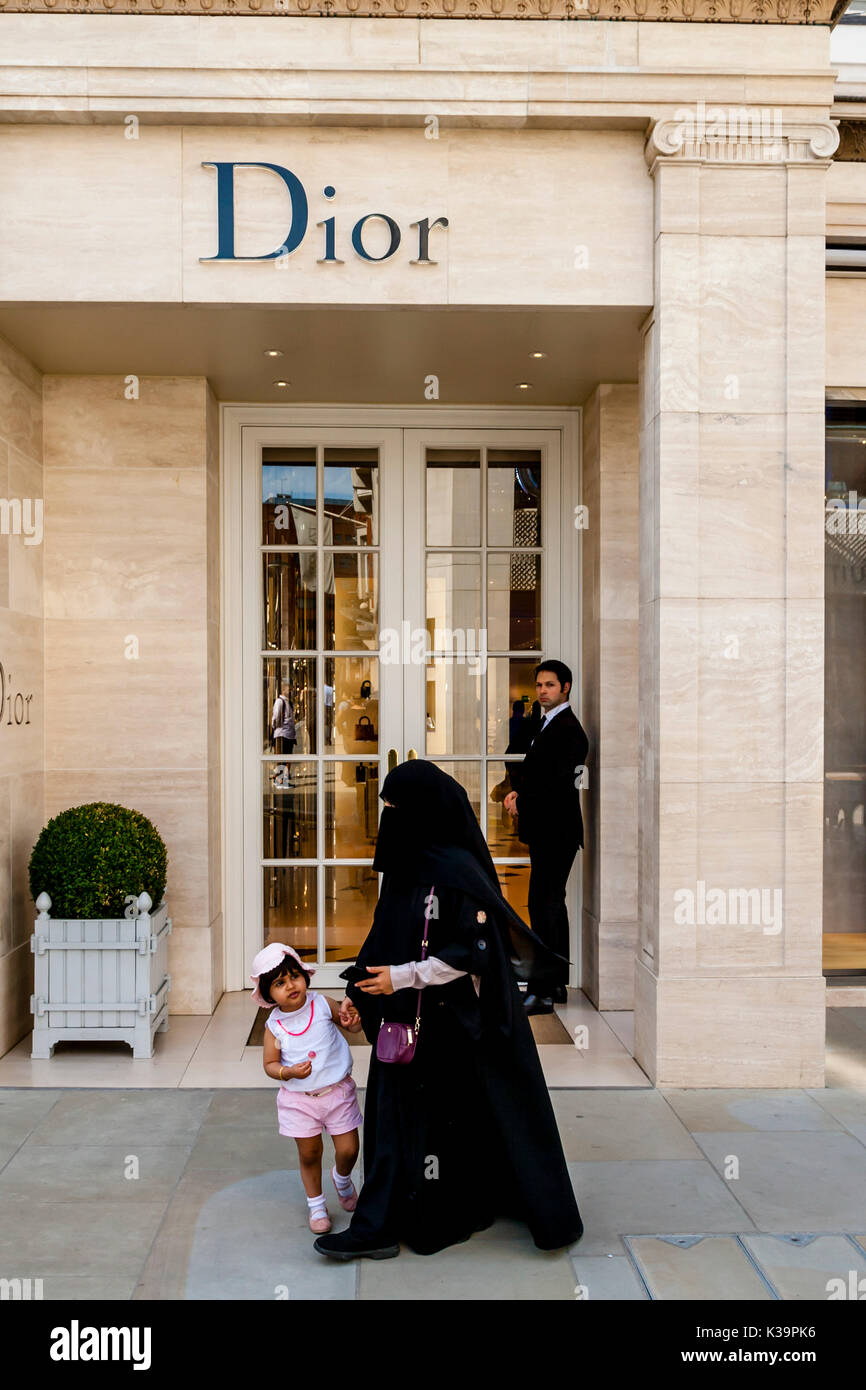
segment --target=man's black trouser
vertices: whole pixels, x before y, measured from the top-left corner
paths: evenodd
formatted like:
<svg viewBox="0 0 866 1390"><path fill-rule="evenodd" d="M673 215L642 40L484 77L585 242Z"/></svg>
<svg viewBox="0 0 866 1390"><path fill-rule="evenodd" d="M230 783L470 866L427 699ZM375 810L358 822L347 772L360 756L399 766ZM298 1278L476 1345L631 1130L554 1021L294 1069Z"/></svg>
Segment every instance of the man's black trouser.
<svg viewBox="0 0 866 1390"><path fill-rule="evenodd" d="M562 841L538 840L529 844L531 867L528 895L528 907L531 927L544 943L567 961L569 957L569 927L566 903L566 883L579 846L577 839ZM550 970L533 977L528 983L527 992L545 996L555 987L568 985L568 965L555 963Z"/></svg>

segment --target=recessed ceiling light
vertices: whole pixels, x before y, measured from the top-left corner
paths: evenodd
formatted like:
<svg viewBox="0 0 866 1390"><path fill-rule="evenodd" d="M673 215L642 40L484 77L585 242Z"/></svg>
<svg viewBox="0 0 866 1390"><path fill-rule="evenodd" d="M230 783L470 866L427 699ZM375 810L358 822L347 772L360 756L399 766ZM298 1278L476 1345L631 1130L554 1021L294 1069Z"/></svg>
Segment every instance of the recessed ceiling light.
<svg viewBox="0 0 866 1390"><path fill-rule="evenodd" d="M264 356L271 358L275 358L280 357L284 355L282 350L276 349L269 349L264 351Z"/></svg>
<svg viewBox="0 0 866 1390"><path fill-rule="evenodd" d="M288 386L291 384L286 380L276 380L272 383L277 387L283 388Z"/></svg>
<svg viewBox="0 0 866 1390"><path fill-rule="evenodd" d="M531 383L522 382L515 384L518 389L524 390L528 390L532 389Z"/></svg>
<svg viewBox="0 0 866 1390"><path fill-rule="evenodd" d="M538 359L547 358L547 353L539 351L535 351L529 354L531 358Z"/></svg>

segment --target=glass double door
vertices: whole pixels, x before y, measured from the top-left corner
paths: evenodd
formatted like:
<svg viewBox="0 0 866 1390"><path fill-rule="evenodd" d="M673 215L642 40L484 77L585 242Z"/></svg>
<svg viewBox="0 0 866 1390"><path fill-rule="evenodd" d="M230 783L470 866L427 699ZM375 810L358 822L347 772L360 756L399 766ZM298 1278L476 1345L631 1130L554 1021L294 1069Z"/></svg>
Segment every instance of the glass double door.
<svg viewBox="0 0 866 1390"><path fill-rule="evenodd" d="M249 926L248 940L287 942L319 969L317 984L329 985L356 954L371 921L380 885L372 864L384 778L390 766L417 755L434 761L464 785L490 845L506 895L526 918L528 860L501 802L508 788L508 750L520 749L534 698L534 667L559 641L558 566L559 430L276 428L259 431L243 472L244 585L245 909L262 928Z"/></svg>

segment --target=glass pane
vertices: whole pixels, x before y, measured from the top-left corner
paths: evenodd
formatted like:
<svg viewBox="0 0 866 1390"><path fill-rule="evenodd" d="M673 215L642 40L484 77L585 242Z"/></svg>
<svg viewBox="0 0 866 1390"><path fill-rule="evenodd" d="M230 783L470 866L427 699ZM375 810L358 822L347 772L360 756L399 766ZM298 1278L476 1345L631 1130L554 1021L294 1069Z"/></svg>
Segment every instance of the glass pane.
<svg viewBox="0 0 866 1390"><path fill-rule="evenodd" d="M507 901L529 927L528 892L530 866L498 865L497 870L503 895Z"/></svg>
<svg viewBox="0 0 866 1390"><path fill-rule="evenodd" d="M325 858L372 858L378 830L379 808L379 762L338 761L325 763L324 768L325 827Z"/></svg>
<svg viewBox="0 0 866 1390"><path fill-rule="evenodd" d="M443 772L452 777L462 785L466 791L473 811L480 822L480 815L481 763L476 761L454 761L450 762L441 762L437 764Z"/></svg>
<svg viewBox="0 0 866 1390"><path fill-rule="evenodd" d="M479 545L481 540L480 497L480 451L471 449L427 449L426 454L426 526L427 544L431 546L464 545Z"/></svg>
<svg viewBox="0 0 866 1390"><path fill-rule="evenodd" d="M507 775L508 764L501 762L490 762L487 766L488 825L487 830L487 841L493 857L523 857L528 855L528 849L517 837L515 820L504 810L504 796L513 788Z"/></svg>
<svg viewBox="0 0 866 1390"><path fill-rule="evenodd" d="M488 455L488 544L499 546L541 546L541 456L538 450L489 450Z"/></svg>
<svg viewBox="0 0 866 1390"><path fill-rule="evenodd" d="M355 958L369 930L378 897L378 874L369 866L326 866L325 871L325 959L344 961Z"/></svg>
<svg viewBox="0 0 866 1390"><path fill-rule="evenodd" d="M324 544L366 546L378 543L379 454L377 448L361 449L326 448L324 452Z"/></svg>
<svg viewBox="0 0 866 1390"><path fill-rule="evenodd" d="M541 556L532 554L513 552L509 554L490 553L488 557L488 591L487 644L489 650L541 650Z"/></svg>
<svg viewBox="0 0 866 1390"><path fill-rule="evenodd" d="M437 660L429 663L426 673L426 753L429 758L445 754L480 754L482 749L481 710L481 675L467 666L448 661Z"/></svg>
<svg viewBox="0 0 866 1390"><path fill-rule="evenodd" d="M431 552L427 554L426 583L426 623L430 650L448 652L456 656L479 653L481 645L481 559L479 554Z"/></svg>
<svg viewBox="0 0 866 1390"><path fill-rule="evenodd" d="M294 553L264 552L262 556L263 570L264 630L264 647L273 650L316 650L316 586L317 558L314 552Z"/></svg>
<svg viewBox="0 0 866 1390"><path fill-rule="evenodd" d="M325 685L324 689L325 711L325 751L355 754L375 754L378 750L379 716L378 659L370 657L330 657L325 659Z"/></svg>
<svg viewBox="0 0 866 1390"><path fill-rule="evenodd" d="M292 946L304 960L315 961L317 953L317 911L316 868L311 866L277 867L265 866L263 870L263 945L278 942Z"/></svg>
<svg viewBox="0 0 866 1390"><path fill-rule="evenodd" d="M315 859L317 855L316 822L316 764L312 762L285 762L269 759L262 763L263 823L262 857L266 859Z"/></svg>
<svg viewBox="0 0 866 1390"><path fill-rule="evenodd" d="M262 454L262 539L264 544L307 545L316 543L316 451L314 446L301 448L265 448Z"/></svg>
<svg viewBox="0 0 866 1390"><path fill-rule="evenodd" d="M325 605L325 647L331 650L378 649L378 555L325 551L322 558Z"/></svg>
<svg viewBox="0 0 866 1390"><path fill-rule="evenodd" d="M866 972L866 692L866 405L829 403L826 455L825 574L825 629L823 963L829 976L862 975Z"/></svg>
<svg viewBox="0 0 866 1390"><path fill-rule="evenodd" d="M291 755L310 754L316 751L315 727L316 711L316 662L314 658L264 658L263 664L262 751Z"/></svg>
<svg viewBox="0 0 866 1390"><path fill-rule="evenodd" d="M488 724L487 729L488 753L525 752L530 738L530 717L535 697L535 670L537 663L535 659L496 657L487 659Z"/></svg>

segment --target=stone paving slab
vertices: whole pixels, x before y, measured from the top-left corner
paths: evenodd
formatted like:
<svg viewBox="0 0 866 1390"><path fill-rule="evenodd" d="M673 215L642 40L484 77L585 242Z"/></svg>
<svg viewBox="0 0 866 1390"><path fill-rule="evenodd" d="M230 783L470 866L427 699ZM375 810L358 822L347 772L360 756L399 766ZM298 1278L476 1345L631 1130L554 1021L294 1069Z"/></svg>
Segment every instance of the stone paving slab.
<svg viewBox="0 0 866 1390"><path fill-rule="evenodd" d="M636 1271L634 1264L627 1256L589 1256L578 1253L572 1259L576 1282L580 1287L580 1299L590 1301L646 1301L649 1297L646 1287Z"/></svg>
<svg viewBox="0 0 866 1390"><path fill-rule="evenodd" d="M838 1286L841 1281L845 1297L850 1297L851 1282L858 1290L857 1297L866 1296L866 1254L843 1235L814 1236L806 1234L792 1235L743 1235L743 1242L783 1300L827 1300L832 1292L840 1293ZM858 1289L862 1278L864 1287Z"/></svg>
<svg viewBox="0 0 866 1390"><path fill-rule="evenodd" d="M193 1142L212 1101L212 1092L157 1091L72 1091L64 1093L46 1116L40 1120L29 1139L30 1144L70 1147L74 1145L115 1144L126 1146L164 1144L186 1145Z"/></svg>
<svg viewBox="0 0 866 1390"><path fill-rule="evenodd" d="M834 1130L841 1127L832 1114L813 1099L814 1092L779 1090L725 1089L690 1089L662 1088L659 1093L692 1133L708 1131L774 1131Z"/></svg>
<svg viewBox="0 0 866 1390"><path fill-rule="evenodd" d="M52 1274L100 1276L137 1275L158 1230L166 1209L166 1202L117 1201L104 1199L75 1201L23 1201L17 1196L0 1196L0 1271L6 1277L46 1277ZM58 1167L58 1184L62 1182L62 1167Z"/></svg>
<svg viewBox="0 0 866 1390"><path fill-rule="evenodd" d="M835 1132L799 1132L795 1142L791 1133L698 1133L695 1138L720 1174L729 1165L731 1157L737 1159L739 1176L726 1183L757 1228L765 1232L831 1232L848 1231L861 1224L866 1206L866 1148L845 1131Z"/></svg>
<svg viewBox="0 0 866 1390"><path fill-rule="evenodd" d="M820 1106L830 1114L862 1143L866 1144L866 1091L849 1088L826 1088L809 1090L807 1094Z"/></svg>
<svg viewBox="0 0 866 1390"><path fill-rule="evenodd" d="M20 1149L0 1173L0 1199L18 1198L28 1202L113 1200L127 1203L169 1201L186 1166L193 1145L189 1143L156 1146L80 1145L64 1147L61 1174L54 1146L30 1146Z"/></svg>
<svg viewBox="0 0 866 1390"><path fill-rule="evenodd" d="M731 1301L740 1299L772 1301L774 1297L736 1236L703 1234L679 1236L631 1236L626 1242L654 1299L712 1301Z"/></svg>
<svg viewBox="0 0 866 1390"><path fill-rule="evenodd" d="M186 1170L189 1174L213 1169L233 1176L279 1169L296 1169L299 1165L296 1145L293 1139L279 1135L275 1124L267 1128L245 1129L241 1126L212 1128L203 1125L200 1136L190 1154ZM332 1152L326 1139L326 1152Z"/></svg>
<svg viewBox="0 0 866 1390"><path fill-rule="evenodd" d="M659 1093L653 1090L609 1091L592 1090L576 1091L552 1091L551 1098L567 1160L690 1159L701 1159L701 1151L686 1127Z"/></svg>
<svg viewBox="0 0 866 1390"><path fill-rule="evenodd" d="M353 1263L340 1263L321 1256L313 1250L314 1234L309 1230L307 1206L299 1172L270 1172L233 1182L208 1197L198 1213L185 1282L184 1297L191 1300L346 1300L355 1298L358 1271ZM329 1203L334 1231L346 1228L350 1219L333 1199Z"/></svg>
<svg viewBox="0 0 866 1390"><path fill-rule="evenodd" d="M575 1277L568 1251L544 1252L536 1248L525 1226L511 1221L500 1221L486 1231L476 1233L469 1241L429 1256L421 1256L403 1247L398 1258L381 1261L361 1261L359 1271L359 1298L363 1300L402 1301L472 1300L575 1301Z"/></svg>
<svg viewBox="0 0 866 1390"><path fill-rule="evenodd" d="M24 1091L12 1090L1 1090L0 1095L0 1171L8 1163L37 1126L63 1095L61 1090Z"/></svg>
<svg viewBox="0 0 866 1390"><path fill-rule="evenodd" d="M137 1274L115 1272L111 1274L96 1275L84 1274L71 1275L65 1274L50 1274L42 1276L42 1297L44 1301L80 1302L85 1303L96 1301L131 1301L137 1281Z"/></svg>
<svg viewBox="0 0 866 1390"><path fill-rule="evenodd" d="M617 1160L601 1162L570 1162L569 1167L585 1229L578 1248L581 1255L623 1255L623 1250L622 1233L679 1233L685 1230L709 1232L755 1231L755 1225L719 1176L702 1161L676 1160Z"/></svg>

